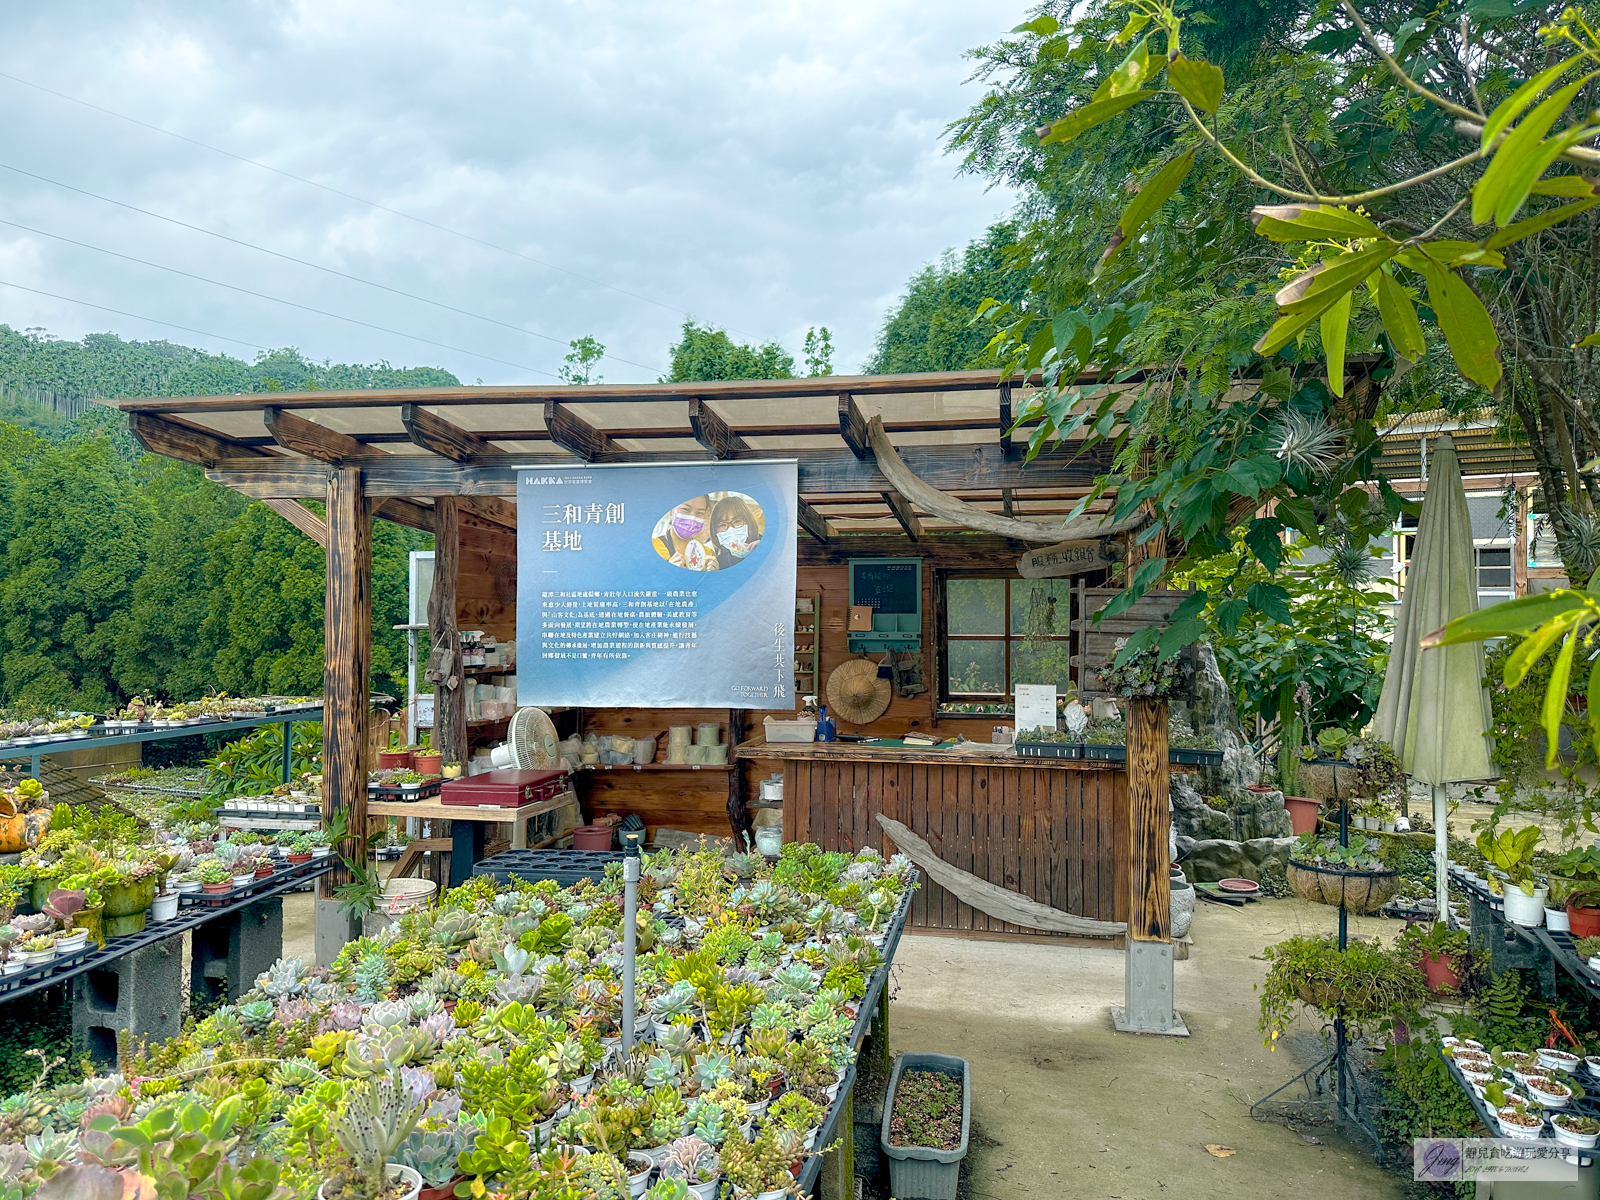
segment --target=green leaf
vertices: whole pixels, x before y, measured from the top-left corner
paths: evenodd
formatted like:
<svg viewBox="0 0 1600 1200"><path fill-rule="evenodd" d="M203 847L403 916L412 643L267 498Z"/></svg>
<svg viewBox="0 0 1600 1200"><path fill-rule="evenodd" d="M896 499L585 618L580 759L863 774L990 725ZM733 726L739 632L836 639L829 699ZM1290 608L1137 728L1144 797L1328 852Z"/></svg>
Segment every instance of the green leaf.
<svg viewBox="0 0 1600 1200"><path fill-rule="evenodd" d="M1130 17L1123 29L1112 40L1113 45L1125 44L1140 33L1149 22L1150 16L1136 13Z"/></svg>
<svg viewBox="0 0 1600 1200"><path fill-rule="evenodd" d="M1293 204L1281 205L1258 205L1251 210L1251 217L1257 233L1277 242L1317 240L1327 238L1343 240L1384 237L1382 231L1366 217L1342 206Z"/></svg>
<svg viewBox="0 0 1600 1200"><path fill-rule="evenodd" d="M1487 151L1497 136L1541 93L1552 84L1581 57L1575 55L1527 80L1491 112L1485 123L1481 137L1481 148Z"/></svg>
<svg viewBox="0 0 1600 1200"><path fill-rule="evenodd" d="M1503 368L1497 356L1498 338L1487 310L1470 288L1453 272L1430 262L1423 269L1430 303L1461 374L1469 380L1491 390L1499 383Z"/></svg>
<svg viewBox="0 0 1600 1200"><path fill-rule="evenodd" d="M1425 636L1419 645L1424 649L1511 635L1523 635L1571 610L1584 607L1590 602L1581 591L1563 588L1540 594L1501 602L1453 620L1440 629ZM1600 602L1594 611L1600 612Z"/></svg>
<svg viewBox="0 0 1600 1200"><path fill-rule="evenodd" d="M1542 625L1523 640L1507 658L1503 673L1503 681L1508 688L1515 688L1521 683L1534 663L1581 617L1584 610L1580 608L1572 610Z"/></svg>
<svg viewBox="0 0 1600 1200"><path fill-rule="evenodd" d="M1377 283L1374 289L1382 323L1398 355L1414 363L1420 361L1426 351L1426 342L1411 299L1387 271L1380 271L1375 274Z"/></svg>
<svg viewBox="0 0 1600 1200"><path fill-rule="evenodd" d="M1444 266L1454 266L1468 263L1475 265L1503 268L1505 264L1502 256L1477 243L1454 239L1437 239L1432 241L1421 243L1417 248L1432 261Z"/></svg>
<svg viewBox="0 0 1600 1200"><path fill-rule="evenodd" d="M1486 249L1495 250L1550 227L1564 222L1600 203L1600 198L1592 197L1578 202L1549 209L1535 216L1514 223L1500 230L1483 242Z"/></svg>
<svg viewBox="0 0 1600 1200"><path fill-rule="evenodd" d="M1565 708L1573 656L1580 631L1574 627L1568 634L1562 649L1555 662L1546 690L1542 707L1542 720L1547 742L1547 769L1554 768L1559 747L1559 737L1561 718Z"/></svg>
<svg viewBox="0 0 1600 1200"><path fill-rule="evenodd" d="M1051 36L1060 31L1060 22L1053 16L1047 13L1041 15L1033 20L1015 27L1009 32L1016 33L1031 33L1041 37Z"/></svg>
<svg viewBox="0 0 1600 1200"><path fill-rule="evenodd" d="M1597 73L1592 73L1575 81L1548 97L1505 137L1473 191L1472 221L1481 225L1492 219L1502 227L1508 223L1524 203L1534 182L1557 156L1587 134L1582 125L1545 141L1545 135L1577 94Z"/></svg>
<svg viewBox="0 0 1600 1200"><path fill-rule="evenodd" d="M1096 89L1092 97L1095 101L1127 94L1140 86L1151 72L1151 62L1148 50L1148 38L1142 38L1133 48L1125 58Z"/></svg>
<svg viewBox="0 0 1600 1200"><path fill-rule="evenodd" d="M1195 152L1191 150L1167 164L1145 183L1121 215L1117 233L1109 242L1096 269L1096 277L1127 241L1132 239L1178 188L1193 166Z"/></svg>
<svg viewBox="0 0 1600 1200"><path fill-rule="evenodd" d="M1256 518L1252 523L1244 538L1245 543L1249 548L1270 572L1275 572L1281 563L1283 546L1279 534L1279 524L1270 518Z"/></svg>
<svg viewBox="0 0 1600 1200"><path fill-rule="evenodd" d="M1328 386L1335 395L1342 398L1344 394L1344 374L1346 343L1349 321L1351 313L1353 291L1347 291L1320 315L1320 325L1326 364Z"/></svg>
<svg viewBox="0 0 1600 1200"><path fill-rule="evenodd" d="M1304 49L1307 53L1337 55L1349 50L1360 40L1360 31L1353 26L1331 28L1316 35L1305 44Z"/></svg>
<svg viewBox="0 0 1600 1200"><path fill-rule="evenodd" d="M1595 181L1578 175L1566 175L1542 179L1534 183L1530 190L1530 195L1582 198L1592 197L1598 193Z"/></svg>
<svg viewBox="0 0 1600 1200"><path fill-rule="evenodd" d="M1277 298L1284 314L1256 344L1256 352L1269 356L1282 349L1325 310L1398 252L1399 244L1386 239L1377 245L1341 256L1299 276L1278 293Z"/></svg>
<svg viewBox="0 0 1600 1200"><path fill-rule="evenodd" d="M1600 657L1597 657L1591 667L1587 689L1587 710L1592 735L1600 741Z"/></svg>
<svg viewBox="0 0 1600 1200"><path fill-rule="evenodd" d="M1128 586L1128 590L1141 594L1162 575L1167 565L1167 559L1163 557L1149 558L1138 565Z"/></svg>
<svg viewBox="0 0 1600 1200"><path fill-rule="evenodd" d="M1582 348L1587 347L1600 346L1600 330L1587 335L1574 344L1574 348Z"/></svg>
<svg viewBox="0 0 1600 1200"><path fill-rule="evenodd" d="M1251 585L1246 594L1246 599L1251 608L1282 624L1293 625L1293 615L1288 603L1288 592L1280 585L1258 582Z"/></svg>
<svg viewBox="0 0 1600 1200"><path fill-rule="evenodd" d="M1202 637L1207 632L1208 624L1201 618L1188 618L1181 620L1175 620L1162 631L1158 643L1160 651L1159 660L1172 658L1186 646Z"/></svg>
<svg viewBox="0 0 1600 1200"><path fill-rule="evenodd" d="M1283 521L1309 538L1314 539L1318 537L1319 531L1313 506L1309 499L1297 496L1281 499L1276 506L1276 515Z"/></svg>
<svg viewBox="0 0 1600 1200"><path fill-rule="evenodd" d="M1126 94L1093 101L1078 108L1050 125L1040 129L1041 144L1064 143L1118 115L1133 105L1156 93L1141 89Z"/></svg>
<svg viewBox="0 0 1600 1200"><path fill-rule="evenodd" d="M1168 79L1175 90L1194 107L1208 113L1214 113L1220 105L1224 89L1224 75L1222 69L1204 60L1190 59L1180 54L1177 58L1170 62L1167 69Z"/></svg>

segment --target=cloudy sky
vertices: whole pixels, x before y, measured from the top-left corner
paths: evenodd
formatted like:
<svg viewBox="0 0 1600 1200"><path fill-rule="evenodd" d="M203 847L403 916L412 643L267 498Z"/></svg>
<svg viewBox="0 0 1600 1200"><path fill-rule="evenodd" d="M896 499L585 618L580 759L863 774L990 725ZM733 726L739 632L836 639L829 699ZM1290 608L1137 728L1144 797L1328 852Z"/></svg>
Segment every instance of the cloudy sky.
<svg viewBox="0 0 1600 1200"><path fill-rule="evenodd" d="M313 359L443 365L467 382L536 382L557 370L569 339L592 334L608 346L607 380L655 379L685 315L724 326L742 340L778 339L796 353L808 325L834 330L837 371L857 367L910 273L1003 215L1013 198L962 176L941 149L941 129L980 97L961 53L1016 23L1024 7L884 0L441 3L436 0L134 0L125 3L56 1L0 11L0 99L9 117L0 173L0 278L0 301L0 322L71 337L106 329L134 339L165 338L252 359L259 348L295 345ZM239 155L233 158L39 90L45 88ZM336 315L322 315L129 260L134 258ZM326 186L319 188L242 161L244 157ZM397 214L402 212L482 240L478 243Z"/></svg>

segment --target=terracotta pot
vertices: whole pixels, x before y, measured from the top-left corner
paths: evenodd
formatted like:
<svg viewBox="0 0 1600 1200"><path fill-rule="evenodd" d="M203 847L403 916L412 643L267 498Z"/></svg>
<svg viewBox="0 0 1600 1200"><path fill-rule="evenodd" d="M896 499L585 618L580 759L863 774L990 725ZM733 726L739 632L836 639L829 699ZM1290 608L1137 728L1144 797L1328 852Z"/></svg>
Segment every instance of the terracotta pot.
<svg viewBox="0 0 1600 1200"><path fill-rule="evenodd" d="M1461 980L1455 968L1454 956L1440 953L1429 953L1424 955L1422 962L1422 968L1430 990L1436 993L1458 990Z"/></svg>
<svg viewBox="0 0 1600 1200"><path fill-rule="evenodd" d="M303 853L290 853L285 856L287 862L297 865L309 862L313 856L311 852L308 851Z"/></svg>
<svg viewBox="0 0 1600 1200"><path fill-rule="evenodd" d="M417 1200L454 1200L456 1184L467 1177L463 1175L443 1186L435 1188L424 1188L419 1192Z"/></svg>
<svg viewBox="0 0 1600 1200"><path fill-rule="evenodd" d="M1580 938L1596 936L1600 936L1600 907L1576 907L1569 904L1567 908L1571 936L1574 941Z"/></svg>
<svg viewBox="0 0 1600 1200"><path fill-rule="evenodd" d="M396 750L379 751L379 769L411 769L413 761L413 755L412 751Z"/></svg>
<svg viewBox="0 0 1600 1200"><path fill-rule="evenodd" d="M217 884L209 883L202 884L202 892L206 894L221 894L229 892L234 889L231 881Z"/></svg>
<svg viewBox="0 0 1600 1200"><path fill-rule="evenodd" d="M262 879L270 877L274 872L271 865L257 867L253 876L258 879Z"/></svg>
<svg viewBox="0 0 1600 1200"><path fill-rule="evenodd" d="M612 849L614 833L612 825L584 825L573 830L573 850L578 851L608 851Z"/></svg>
<svg viewBox="0 0 1600 1200"><path fill-rule="evenodd" d="M1315 831L1320 811L1320 801L1314 798L1284 795L1284 806L1289 813L1294 834L1298 835Z"/></svg>
<svg viewBox="0 0 1600 1200"><path fill-rule="evenodd" d="M435 752L417 752L412 755L411 764L413 770L425 775L436 775L441 774L442 762L442 754Z"/></svg>

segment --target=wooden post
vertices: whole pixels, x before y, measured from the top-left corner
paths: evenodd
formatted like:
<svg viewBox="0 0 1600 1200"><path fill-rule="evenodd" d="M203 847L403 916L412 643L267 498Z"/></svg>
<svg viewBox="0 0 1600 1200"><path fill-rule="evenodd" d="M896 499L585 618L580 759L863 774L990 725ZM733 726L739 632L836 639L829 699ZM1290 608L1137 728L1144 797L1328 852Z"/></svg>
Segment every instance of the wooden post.
<svg viewBox="0 0 1600 1200"><path fill-rule="evenodd" d="M326 519L329 541L326 552L323 753L323 816L344 811L350 837L337 849L346 857L357 862L366 858L366 790L368 770L367 727L371 644L372 503L364 496L360 468L336 467L326 489ZM333 902L333 888L348 880L348 872L337 868L322 877L319 889L319 918ZM322 962L339 939L338 920L319 920L318 959Z"/></svg>
<svg viewBox="0 0 1600 1200"><path fill-rule="evenodd" d="M1528 595L1528 528L1530 497L1528 487L1518 484L1516 491L1517 497L1512 519L1515 524L1512 541L1512 558L1514 597L1521 598Z"/></svg>
<svg viewBox="0 0 1600 1200"><path fill-rule="evenodd" d="M1127 713L1128 827L1128 913L1126 943L1126 1006L1112 1011L1115 1027L1121 1031L1187 1036L1187 1030L1174 1008L1173 975L1173 948L1170 935L1168 703L1164 698L1130 700Z"/></svg>
<svg viewBox="0 0 1600 1200"><path fill-rule="evenodd" d="M1170 940L1168 703L1163 699L1131 699L1126 717L1129 806L1129 909L1127 938L1131 940L1165 942Z"/></svg>
<svg viewBox="0 0 1600 1200"><path fill-rule="evenodd" d="M433 651L446 650L450 667L435 684L433 747L441 752L445 761L465 763L468 757L465 692L468 683L461 666L462 650L457 621L457 589L459 573L459 507L456 496L437 497L435 504L435 527L434 574L428 613Z"/></svg>
<svg viewBox="0 0 1600 1200"><path fill-rule="evenodd" d="M746 799L743 778L745 764L733 758L734 751L738 744L744 740L746 729L747 711L742 709L728 709L728 734L729 758L733 765L728 774L728 796L726 810L737 853L746 851L745 838L752 828L752 820L745 806Z"/></svg>

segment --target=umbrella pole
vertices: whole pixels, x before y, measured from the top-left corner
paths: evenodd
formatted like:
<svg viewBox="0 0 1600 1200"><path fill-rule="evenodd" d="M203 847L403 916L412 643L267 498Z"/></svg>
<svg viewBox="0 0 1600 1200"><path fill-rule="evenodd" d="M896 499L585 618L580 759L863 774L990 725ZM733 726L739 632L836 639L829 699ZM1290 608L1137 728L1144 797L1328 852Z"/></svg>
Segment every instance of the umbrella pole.
<svg viewBox="0 0 1600 1200"><path fill-rule="evenodd" d="M1435 827L1435 884L1436 920L1449 924L1448 891L1448 831L1447 827L1448 807L1446 786L1435 782L1432 786L1433 823Z"/></svg>

